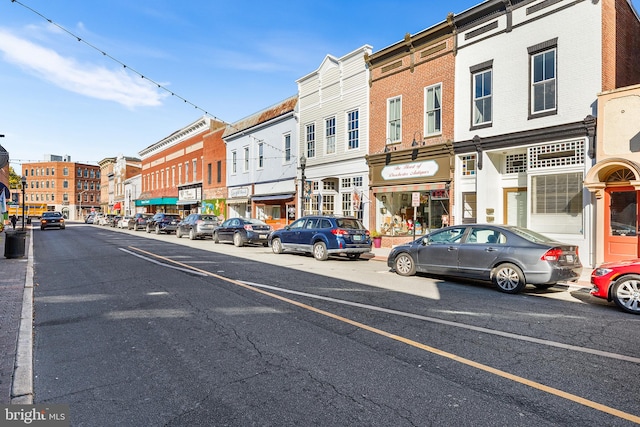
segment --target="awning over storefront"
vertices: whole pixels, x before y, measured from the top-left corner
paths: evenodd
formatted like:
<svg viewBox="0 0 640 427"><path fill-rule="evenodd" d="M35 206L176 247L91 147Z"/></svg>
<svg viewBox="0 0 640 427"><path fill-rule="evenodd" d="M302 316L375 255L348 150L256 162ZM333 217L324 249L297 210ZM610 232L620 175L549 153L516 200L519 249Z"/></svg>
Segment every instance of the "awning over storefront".
<svg viewBox="0 0 640 427"><path fill-rule="evenodd" d="M227 199L226 202L228 205L231 204L245 204L249 202L249 199L247 198L237 198L235 199Z"/></svg>
<svg viewBox="0 0 640 427"><path fill-rule="evenodd" d="M187 205L198 204L201 202L198 200L177 200L176 205Z"/></svg>
<svg viewBox="0 0 640 427"><path fill-rule="evenodd" d="M446 189L447 183L443 182L439 182L437 183L422 184L410 185L401 185L389 186L373 187L374 193L384 193L407 192L414 192L436 190L441 190Z"/></svg>
<svg viewBox="0 0 640 427"><path fill-rule="evenodd" d="M291 193L290 193L285 194L265 195L255 196L254 196L250 199L254 202L262 201L281 200L286 200L294 198L295 194Z"/></svg>
<svg viewBox="0 0 640 427"><path fill-rule="evenodd" d="M163 197L159 198L155 198L143 200L136 200L135 203L136 206L160 205L176 205L178 199L175 197Z"/></svg>
<svg viewBox="0 0 640 427"><path fill-rule="evenodd" d="M116 202L113 206L113 209L116 210L120 210L121 208L121 204L120 202Z"/></svg>

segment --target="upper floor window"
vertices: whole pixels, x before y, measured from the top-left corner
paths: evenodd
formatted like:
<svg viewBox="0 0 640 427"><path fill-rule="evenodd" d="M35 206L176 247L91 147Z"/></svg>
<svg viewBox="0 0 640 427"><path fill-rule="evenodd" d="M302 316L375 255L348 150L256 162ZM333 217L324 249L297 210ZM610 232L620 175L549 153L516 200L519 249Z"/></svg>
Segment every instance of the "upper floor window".
<svg viewBox="0 0 640 427"><path fill-rule="evenodd" d="M194 159L192 161L192 170L193 182L196 182L197 180L197 161L198 160Z"/></svg>
<svg viewBox="0 0 640 427"><path fill-rule="evenodd" d="M331 117L325 120L325 136L326 154L332 154L336 152L336 121L335 117Z"/></svg>
<svg viewBox="0 0 640 427"><path fill-rule="evenodd" d="M247 146L245 146L243 150L244 154L244 166L243 171L245 172L249 171L249 165L250 161L249 154L249 147Z"/></svg>
<svg viewBox="0 0 640 427"><path fill-rule="evenodd" d="M259 143L258 146L258 168L261 169L264 167L264 143Z"/></svg>
<svg viewBox="0 0 640 427"><path fill-rule="evenodd" d="M347 137L348 145L348 149L355 149L359 148L359 110L354 110L347 113L347 129L348 133Z"/></svg>
<svg viewBox="0 0 640 427"><path fill-rule="evenodd" d="M236 174L237 172L237 153L236 151L232 151L231 156L231 172L232 174Z"/></svg>
<svg viewBox="0 0 640 427"><path fill-rule="evenodd" d="M64 167L63 170L63 176L67 176L69 175L69 171L67 167Z"/></svg>
<svg viewBox="0 0 640 427"><path fill-rule="evenodd" d="M472 126L491 124L492 120L492 69L486 69L473 74L473 119Z"/></svg>
<svg viewBox="0 0 640 427"><path fill-rule="evenodd" d="M465 155L461 156L461 174L464 176L474 176L476 173L476 154L471 154L469 155Z"/></svg>
<svg viewBox="0 0 640 427"><path fill-rule="evenodd" d="M77 170L77 175L78 177L82 177L82 170L80 169ZM46 172L48 172L45 174L49 175L49 169L47 168Z"/></svg>
<svg viewBox="0 0 640 427"><path fill-rule="evenodd" d="M442 85L438 84L425 89L425 111L426 135L440 134L442 131L442 126L441 93Z"/></svg>
<svg viewBox="0 0 640 427"><path fill-rule="evenodd" d="M284 137L284 161L286 162L290 162L291 160L291 134L285 134Z"/></svg>
<svg viewBox="0 0 640 427"><path fill-rule="evenodd" d="M531 92L530 93L531 103L530 110L532 115L543 113L555 113L557 110L557 81L556 77L557 73L557 39L554 39L529 48L528 50L530 57Z"/></svg>
<svg viewBox="0 0 640 427"><path fill-rule="evenodd" d="M388 100L387 112L388 122L388 127L387 131L388 137L391 143L400 142L401 140L401 97L397 97Z"/></svg>
<svg viewBox="0 0 640 427"><path fill-rule="evenodd" d="M185 181L183 182L188 183L189 181L189 163L188 161L184 163L185 167L185 173L184 178L185 176Z"/></svg>
<svg viewBox="0 0 640 427"><path fill-rule="evenodd" d="M315 157L315 124L314 123L306 125L305 139L306 143L307 158L311 158Z"/></svg>

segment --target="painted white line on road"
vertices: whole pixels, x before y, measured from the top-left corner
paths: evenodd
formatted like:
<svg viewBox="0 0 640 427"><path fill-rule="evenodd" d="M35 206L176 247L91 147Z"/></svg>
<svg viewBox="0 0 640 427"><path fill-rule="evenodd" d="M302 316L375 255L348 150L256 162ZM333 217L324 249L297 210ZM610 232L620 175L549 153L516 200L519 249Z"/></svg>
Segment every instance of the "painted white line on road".
<svg viewBox="0 0 640 427"><path fill-rule="evenodd" d="M252 282L242 281L240 282L253 286L289 294L297 295L315 299L322 300L365 309L382 312L429 322L470 330L517 340L530 342L548 346L590 354L640 364L640 358L623 355L614 353L547 340L496 330L421 315L354 302L297 291Z"/></svg>
<svg viewBox="0 0 640 427"><path fill-rule="evenodd" d="M190 268L177 267L173 265L170 265L166 263L160 262L154 259L144 256L132 251L122 248L117 248L122 251L155 264L168 268L169 268L204 277L210 276L209 275Z"/></svg>

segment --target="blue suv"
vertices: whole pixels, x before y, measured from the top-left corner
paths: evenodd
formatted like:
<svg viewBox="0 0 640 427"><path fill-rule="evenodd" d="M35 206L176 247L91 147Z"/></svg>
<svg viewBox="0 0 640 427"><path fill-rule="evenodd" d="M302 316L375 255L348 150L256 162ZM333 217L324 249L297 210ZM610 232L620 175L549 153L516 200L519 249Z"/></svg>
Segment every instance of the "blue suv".
<svg viewBox="0 0 640 427"><path fill-rule="evenodd" d="M371 252L371 241L370 234L358 219L351 217L344 217L329 215L314 215L300 218L291 224L273 232L269 237L269 243L274 253L279 254L287 250L308 253L312 253L315 259L322 261L327 260L330 255L337 255L344 254L351 259L357 259L364 253Z"/></svg>

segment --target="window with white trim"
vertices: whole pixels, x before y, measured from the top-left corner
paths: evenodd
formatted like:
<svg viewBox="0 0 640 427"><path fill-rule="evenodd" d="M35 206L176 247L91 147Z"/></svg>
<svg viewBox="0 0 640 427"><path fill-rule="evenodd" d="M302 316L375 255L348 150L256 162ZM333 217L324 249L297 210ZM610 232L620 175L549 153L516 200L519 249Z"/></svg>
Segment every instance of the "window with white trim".
<svg viewBox="0 0 640 427"><path fill-rule="evenodd" d="M264 166L264 142L263 144L262 142L258 144L258 169L262 169Z"/></svg>
<svg viewBox="0 0 640 427"><path fill-rule="evenodd" d="M246 146L243 148L244 156L244 160L243 165L244 163L243 172L248 172L249 170L249 165L250 161L249 156L249 148L250 147Z"/></svg>
<svg viewBox="0 0 640 427"><path fill-rule="evenodd" d="M342 195L342 214L344 215L351 216L352 214L352 193L350 192L343 192Z"/></svg>
<svg viewBox="0 0 640 427"><path fill-rule="evenodd" d="M439 84L425 88L425 113L426 135L433 135L440 134L442 131L441 90L443 85Z"/></svg>
<svg viewBox="0 0 640 427"><path fill-rule="evenodd" d="M460 157L461 163L461 172L462 176L476 176L476 154L470 154L468 155L464 155Z"/></svg>
<svg viewBox="0 0 640 427"><path fill-rule="evenodd" d="M522 173L527 171L527 153L518 153L516 154L509 154L505 156L505 173L508 174L518 173Z"/></svg>
<svg viewBox="0 0 640 427"><path fill-rule="evenodd" d="M531 177L531 206L530 229L544 233L583 234L583 172L578 172L566 173L538 175Z"/></svg>
<svg viewBox="0 0 640 427"><path fill-rule="evenodd" d="M325 119L325 146L326 154L334 154L336 151L336 121L335 116Z"/></svg>
<svg viewBox="0 0 640 427"><path fill-rule="evenodd" d="M557 50L554 48L531 55L531 110L532 114L551 112L557 110L556 99L557 90L556 85L556 56Z"/></svg>
<svg viewBox="0 0 640 427"><path fill-rule="evenodd" d="M290 162L291 160L291 134L285 134L284 137L284 161L286 162Z"/></svg>
<svg viewBox="0 0 640 427"><path fill-rule="evenodd" d="M387 119L388 123L387 136L391 143L401 142L402 135L402 131L401 127L402 123L401 116L402 112L401 103L401 97L394 97L396 98L389 99L387 105Z"/></svg>
<svg viewBox="0 0 640 427"><path fill-rule="evenodd" d="M359 110L354 110L347 113L347 129L348 133L347 135L348 149L355 149L359 148Z"/></svg>
<svg viewBox="0 0 640 427"><path fill-rule="evenodd" d="M316 152L315 139L315 125L316 124L312 123L305 126L305 138L306 146L307 158L311 158L315 157Z"/></svg>
<svg viewBox="0 0 640 427"><path fill-rule="evenodd" d="M237 172L237 153L235 150L231 152L231 163L232 161L231 168L231 172L232 174L236 174Z"/></svg>

